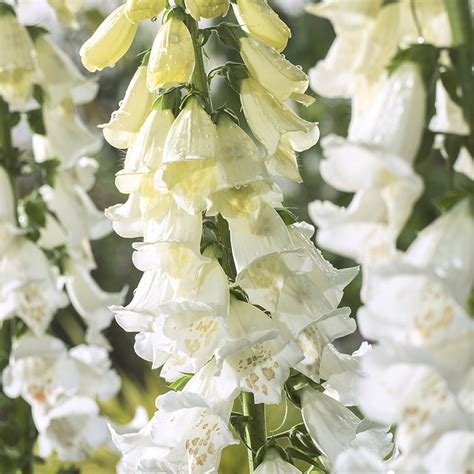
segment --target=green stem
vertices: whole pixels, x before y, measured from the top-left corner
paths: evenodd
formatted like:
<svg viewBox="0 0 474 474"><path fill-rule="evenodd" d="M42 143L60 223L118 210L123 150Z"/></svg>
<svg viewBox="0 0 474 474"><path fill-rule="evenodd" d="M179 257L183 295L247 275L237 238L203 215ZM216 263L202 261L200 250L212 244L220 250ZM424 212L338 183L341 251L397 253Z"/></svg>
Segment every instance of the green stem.
<svg viewBox="0 0 474 474"><path fill-rule="evenodd" d="M245 427L245 440L248 450L249 473L252 473L257 466L255 464L255 460L257 452L266 442L266 431L265 408L265 404L255 404L253 393L243 392L241 395L242 409L244 415L250 418Z"/></svg>

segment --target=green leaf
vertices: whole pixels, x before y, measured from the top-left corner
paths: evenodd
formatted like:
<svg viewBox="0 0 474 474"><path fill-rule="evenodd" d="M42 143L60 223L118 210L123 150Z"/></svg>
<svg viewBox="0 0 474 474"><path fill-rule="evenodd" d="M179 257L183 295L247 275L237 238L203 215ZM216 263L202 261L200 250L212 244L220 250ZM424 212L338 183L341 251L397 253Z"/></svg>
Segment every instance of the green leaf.
<svg viewBox="0 0 474 474"><path fill-rule="evenodd" d="M306 426L302 423L293 427L290 432L289 438L292 444L297 448L308 454L311 457L315 457L321 455L321 452L318 448L314 443L306 428Z"/></svg>
<svg viewBox="0 0 474 474"><path fill-rule="evenodd" d="M443 66L443 67L440 71L440 79L450 98L453 102L462 107L462 102L461 97L457 94L458 86L458 82L456 72L450 67Z"/></svg>
<svg viewBox="0 0 474 474"><path fill-rule="evenodd" d="M219 40L225 45L235 50L240 51L240 39L247 36L240 26L232 23L223 22L219 24L216 30Z"/></svg>
<svg viewBox="0 0 474 474"><path fill-rule="evenodd" d="M168 386L171 390L178 391L182 391L192 377L192 374L186 374L174 381L170 384Z"/></svg>
<svg viewBox="0 0 474 474"><path fill-rule="evenodd" d="M33 133L41 135L46 135L46 131L43 119L42 109L36 109L27 112L27 119L29 126Z"/></svg>

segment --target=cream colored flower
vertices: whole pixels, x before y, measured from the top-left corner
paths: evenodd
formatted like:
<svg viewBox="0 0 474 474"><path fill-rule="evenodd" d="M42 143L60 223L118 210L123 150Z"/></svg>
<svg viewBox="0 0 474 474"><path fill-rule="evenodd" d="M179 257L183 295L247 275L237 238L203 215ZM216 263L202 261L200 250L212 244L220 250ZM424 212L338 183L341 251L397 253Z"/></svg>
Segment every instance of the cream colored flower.
<svg viewBox="0 0 474 474"><path fill-rule="evenodd" d="M33 43L26 29L17 20L14 13L8 9L2 10L0 14L0 94L4 100L13 105L23 105L31 97L33 84L37 78L37 70L35 50Z"/></svg>
<svg viewBox="0 0 474 474"><path fill-rule="evenodd" d="M291 97L293 98L298 97L298 94L304 94L308 86L308 79L306 75L299 67L294 65L287 60L274 49L258 39L249 36L245 36L239 39L240 47L240 53L245 64L251 76L276 97L279 101L284 101Z"/></svg>
<svg viewBox="0 0 474 474"><path fill-rule="evenodd" d="M153 44L148 64L148 77L147 82L150 92L160 88L166 88L182 84L189 83L195 67L195 61L193 41L191 36L184 22L172 15L158 33Z"/></svg>
<svg viewBox="0 0 474 474"><path fill-rule="evenodd" d="M173 124L166 140L164 150L162 167L155 176L155 186L160 188L164 185L169 191L180 206L188 212L194 214L199 213L207 207L210 195L217 188L217 173L216 162L219 152L219 142L216 127L196 97L191 97Z"/></svg>
<svg viewBox="0 0 474 474"><path fill-rule="evenodd" d="M71 59L66 55L64 51L54 44L45 34L41 34L34 41L40 76L40 83L46 94L46 98L49 104L58 104L70 96L75 104L80 104L87 103L93 100L97 93L98 89L98 85L96 81L84 77L77 68Z"/></svg>
<svg viewBox="0 0 474 474"><path fill-rule="evenodd" d="M284 104L279 102L272 94L265 89L253 78L247 78L241 81L240 94L242 106L247 121L250 128L259 141L265 146L269 154L273 155L278 149L283 137L286 137L295 151L303 151L315 145L319 138L319 129L317 123L306 122Z"/></svg>
<svg viewBox="0 0 474 474"><path fill-rule="evenodd" d="M80 50L80 55L85 68L92 72L103 69L107 67L113 67L124 55L128 50L134 39L137 30L138 24L132 22L127 18L126 11L126 5L124 4L115 10L105 19L94 33L82 46Z"/></svg>
<svg viewBox="0 0 474 474"><path fill-rule="evenodd" d="M147 77L147 71L146 66L139 66L128 87L124 98L120 103L119 109L113 113L109 122L100 126L103 130L104 136L108 143L114 147L120 149L129 147L132 143L149 113L155 96L149 92L146 85Z"/></svg>
<svg viewBox="0 0 474 474"><path fill-rule="evenodd" d="M83 6L85 0L48 0L48 2L54 10L60 21L65 25L72 28L77 29L79 28L79 24L77 21L76 15L80 10Z"/></svg>
<svg viewBox="0 0 474 474"><path fill-rule="evenodd" d="M187 12L198 22L202 17L207 19L219 16L226 16L229 6L229 0L185 0L185 4Z"/></svg>
<svg viewBox="0 0 474 474"><path fill-rule="evenodd" d="M126 5L126 16L130 21L135 22L142 20L150 19L157 16L165 7L166 3L166 0L127 0Z"/></svg>
<svg viewBox="0 0 474 474"><path fill-rule="evenodd" d="M288 27L269 6L266 0L238 0L234 6L234 10L239 21L243 28L253 36L270 45L278 51L282 51L286 47L288 40L291 36L291 32Z"/></svg>

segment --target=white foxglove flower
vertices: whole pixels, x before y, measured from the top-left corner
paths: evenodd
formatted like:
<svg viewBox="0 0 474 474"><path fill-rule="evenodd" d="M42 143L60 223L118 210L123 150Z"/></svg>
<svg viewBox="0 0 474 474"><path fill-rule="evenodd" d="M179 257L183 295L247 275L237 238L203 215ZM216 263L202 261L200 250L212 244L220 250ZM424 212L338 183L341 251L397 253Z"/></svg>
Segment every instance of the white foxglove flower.
<svg viewBox="0 0 474 474"><path fill-rule="evenodd" d="M89 196L76 180L77 179L72 172L62 172L57 175L54 188L46 184L39 189L42 197L50 209L54 212L66 231L70 242L74 244L78 244L85 239L92 240L99 239L110 233L111 228L110 224L101 212L97 209Z"/></svg>
<svg viewBox="0 0 474 474"><path fill-rule="evenodd" d="M229 6L229 0L185 0L186 9L193 18L197 21L203 18L208 19L219 16L226 16Z"/></svg>
<svg viewBox="0 0 474 474"><path fill-rule="evenodd" d="M222 449L238 442L232 436L224 420L218 415L214 413L212 409L201 396L195 394L183 392L171 392L157 398L156 403L158 410L148 424L136 434L118 435L112 431L113 440L119 450L122 454L124 467L130 472L192 472L197 474L216 473L218 469Z"/></svg>
<svg viewBox="0 0 474 474"><path fill-rule="evenodd" d="M345 450L339 454L333 467L332 472L335 474L348 474L361 473L382 474L386 474L390 470L395 473L397 471L388 468L392 467L385 465L378 455L365 448L351 448Z"/></svg>
<svg viewBox="0 0 474 474"><path fill-rule="evenodd" d="M66 53L52 42L45 34L41 34L35 40L35 47L40 77L40 83L45 93L48 104L54 105L58 104L70 96L75 104L84 104L92 101L96 95L98 90L98 85L96 81L84 77ZM61 70L61 74L56 73Z"/></svg>
<svg viewBox="0 0 474 474"><path fill-rule="evenodd" d="M65 286L71 302L74 308L87 324L87 338L90 342L94 341L98 337L100 332L109 326L113 318L113 314L107 307L111 305L120 305L122 304L128 289L126 285L120 292L114 293L105 292L101 289L92 277L88 268L72 259L68 259L65 268Z"/></svg>
<svg viewBox="0 0 474 474"><path fill-rule="evenodd" d="M76 17L77 13L83 8L84 4L84 0L48 0L49 5L53 8L57 16L62 23L67 26L75 29L79 29L79 24Z"/></svg>
<svg viewBox="0 0 474 474"><path fill-rule="evenodd" d="M273 449L266 450L266 452L263 460L254 471L255 474L299 474L302 472L293 465L286 461L282 459L277 450Z"/></svg>
<svg viewBox="0 0 474 474"><path fill-rule="evenodd" d="M38 439L39 455L43 457L49 457L55 450L62 461L78 462L87 458L92 451L105 444L109 437L106 420L99 416L99 408L95 401L86 397L77 396L69 398L65 398L58 403L50 410L42 416L37 424L39 433Z"/></svg>
<svg viewBox="0 0 474 474"><path fill-rule="evenodd" d="M36 57L33 43L25 27L18 22L12 7L2 3L2 10L0 13L0 42L2 45L0 55L0 94L5 101L15 106L23 106L31 97L34 83L37 79L37 70Z"/></svg>
<svg viewBox="0 0 474 474"><path fill-rule="evenodd" d="M240 92L242 107L250 129L271 155L276 152L282 139L286 137L295 151L303 151L315 145L319 138L319 129L317 124L305 121L284 104L280 102L254 79L249 77L241 81Z"/></svg>
<svg viewBox="0 0 474 474"><path fill-rule="evenodd" d="M383 85L372 99L370 104L363 104L358 111L357 101L353 104L355 109L351 121L348 134L348 140L353 143L362 144L396 156L410 164L414 161L421 142L425 125L426 93L419 67L413 63L408 62L399 67L384 81Z"/></svg>
<svg viewBox="0 0 474 474"><path fill-rule="evenodd" d="M229 333L234 337L217 351L216 360L219 366L225 365L230 366L235 373L240 389L253 393L256 403L274 404L280 402L282 388L289 375L289 369L302 359L302 353L295 343L280 337L276 326L268 316L256 307L233 298L230 303L229 318Z"/></svg>
<svg viewBox="0 0 474 474"><path fill-rule="evenodd" d="M160 88L169 88L182 84L186 84L190 82L192 77L195 65L195 56L193 42L191 35L187 27L183 21L171 15L164 25L160 29L156 37L152 47L148 64L147 84L150 91L154 91Z"/></svg>
<svg viewBox="0 0 474 474"><path fill-rule="evenodd" d="M292 64L274 49L263 42L250 36L244 36L239 39L240 53L250 75L255 79L275 97L282 102L291 97L296 99L301 95L305 93L308 87L308 78L301 68Z"/></svg>
<svg viewBox="0 0 474 474"><path fill-rule="evenodd" d="M176 119L168 134L164 147L162 168L155 177L155 187L160 188L164 185L172 195L181 208L192 214L201 213L208 205L210 195L217 187L217 175L216 162L219 152L219 141L216 127L196 97L191 97Z"/></svg>
<svg viewBox="0 0 474 474"><path fill-rule="evenodd" d="M75 362L68 357L67 350L63 342L49 335L35 336L30 333L26 333L15 342L10 356L9 365L3 370L2 381L4 391L7 396L13 398L20 396L33 406L34 411L44 407L48 409L54 406L60 396L75 393L80 383L80 374Z"/></svg>
<svg viewBox="0 0 474 474"><path fill-rule="evenodd" d="M337 189L347 192L357 192L349 207L341 209L330 202L315 201L309 205L310 216L318 226L317 243L323 247L361 262L373 264L394 254L396 240L411 213L414 203L421 193L423 185L421 180L406 163L396 156L373 150L369 147L356 145L337 137L331 136L322 141L327 159L321 164L321 173L325 180Z"/></svg>
<svg viewBox="0 0 474 474"><path fill-rule="evenodd" d="M0 258L8 248L14 237L20 231L17 227L15 209L15 204L13 190L10 179L4 168L0 166L0 190L1 194L0 203Z"/></svg>
<svg viewBox="0 0 474 474"><path fill-rule="evenodd" d="M131 193L125 203L111 206L105 209L104 213L107 218L112 221L113 230L120 236L126 238L130 238L143 237L144 233L144 224L142 220L142 215L140 207L140 197L139 193Z"/></svg>
<svg viewBox="0 0 474 474"><path fill-rule="evenodd" d="M166 0L127 0L126 5L126 15L129 20L133 22L141 21L142 20L151 19L159 15L161 11L165 8L166 4Z"/></svg>
<svg viewBox="0 0 474 474"><path fill-rule="evenodd" d="M127 52L133 41L137 30L138 24L130 21L127 16L125 3L111 13L101 24L91 37L82 46L80 50L80 55L85 68L92 72L103 69L107 67L113 67Z"/></svg>
<svg viewBox="0 0 474 474"><path fill-rule="evenodd" d="M104 136L107 142L114 147L119 149L128 148L133 142L149 113L154 100L154 95L148 91L146 84L147 70L146 66L139 66L127 88L124 98L119 104L119 109L113 113L109 122L100 126L103 130Z"/></svg>
<svg viewBox="0 0 474 474"><path fill-rule="evenodd" d="M111 368L111 362L107 350L102 347L94 346L88 346L83 344L73 347L69 352L69 357L76 365L81 378L77 390L77 394L92 398L96 398L104 402L109 400L116 395L120 387L121 381L116 371Z"/></svg>
<svg viewBox="0 0 474 474"><path fill-rule="evenodd" d="M9 248L1 260L0 295L0 321L16 316L20 317L36 336L44 333L57 309L64 307L69 303L66 296L58 287L58 283L50 268L49 262L44 254L35 244L24 238L18 238Z"/></svg>
<svg viewBox="0 0 474 474"><path fill-rule="evenodd" d="M33 135L33 151L36 161L40 162L54 158L60 159L62 168L72 168L80 158L88 155L97 153L100 149L102 145L102 141L99 135L90 131L81 120L71 99L66 99L55 105L46 102L43 107L43 118L46 131L46 135Z"/></svg>
<svg viewBox="0 0 474 474"><path fill-rule="evenodd" d="M287 25L283 22L267 3L267 0L238 0L233 6L235 13L239 22L249 34L270 45L278 51L284 50L291 35L291 32Z"/></svg>

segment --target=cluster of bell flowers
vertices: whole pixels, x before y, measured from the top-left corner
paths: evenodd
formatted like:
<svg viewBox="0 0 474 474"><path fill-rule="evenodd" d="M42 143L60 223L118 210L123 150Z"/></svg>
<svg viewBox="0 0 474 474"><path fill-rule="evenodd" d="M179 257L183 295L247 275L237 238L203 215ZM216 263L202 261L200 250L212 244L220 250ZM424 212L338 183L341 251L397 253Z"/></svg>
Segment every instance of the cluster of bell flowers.
<svg viewBox="0 0 474 474"><path fill-rule="evenodd" d="M359 328L364 336L379 343L362 361L362 366L367 375L359 384L361 410L371 419L378 422L396 425L395 440L400 454L387 461L363 449L348 449L337 459L335 472L421 472L466 472L472 465L472 455L474 448L474 434L471 421L474 413L472 402L474 394L472 359L472 340L474 333L474 324L468 312L468 299L472 293L474 260L472 237L474 233L474 216L471 201L464 199L424 229L407 250L375 269L364 303L358 314Z"/></svg>
<svg viewBox="0 0 474 474"><path fill-rule="evenodd" d="M222 449L237 442L227 427L234 399L243 391L252 393L256 403L275 404L281 400L283 386L294 366L315 383L325 382L324 393L307 386L302 397L303 411L308 430L330 465L340 451L348 447L372 444L383 456L390 451L390 436L383 427L360 420L349 408L357 404L344 383L363 376L358 364L360 353L368 350L367 344L352 356L339 353L332 342L356 330L347 308L338 309L346 285L357 275L357 268L336 270L311 243L313 228L305 223L285 223L281 192L269 176L273 174L300 181L295 153L314 146L319 137L318 125L303 120L284 102L291 97L307 103L308 78L281 55L291 33L264 0L239 0L233 4L243 28L225 26L230 45L239 50L244 63L233 71L233 85L239 92L244 116L261 149L226 110L210 116L207 101L198 93L187 95L176 114L177 87L191 84L198 59L188 14L196 19L226 13L229 2L221 1L185 1L186 11L176 7L166 11L149 55L145 56L132 79L118 110L103 127L104 137L114 147L127 150L123 169L116 174L116 187L129 199L106 210L116 232L123 237L143 239L134 244L133 264L144 273L129 305L112 307L118 323L127 331L136 332L135 349L138 355L151 363L169 383L180 381L184 373L193 375L182 391L157 397L157 413L139 433L114 434L114 441L123 455L118 472L217 472ZM157 15L156 2L141 2L141 7L148 6L147 14L139 17L136 2L128 2L110 15L81 49L82 60L90 71L113 65L124 55L134 36L137 21ZM272 451L262 464L294 468ZM109 44L121 45L116 54L110 54ZM325 419L324 426L314 420L315 412Z"/></svg>
<svg viewBox="0 0 474 474"><path fill-rule="evenodd" d="M35 191L45 206L44 221L37 239L32 240L23 227L22 216L17 220L17 201L9 176L5 168L0 169L2 197L0 217L1 240L0 321L4 324L7 319L18 317L26 326L25 331L14 341L8 365L2 373L3 388L7 396L14 398L20 396L31 405L34 423L38 431L40 455L47 456L55 450L61 459L75 461L83 459L93 449L110 441L106 420L100 415L97 400L109 400L120 389L120 379L111 366L108 353L108 343L101 333L111 322L113 316L107 305L122 303L126 292L108 293L100 288L89 273L95 266L89 240L101 238L111 231L109 223L95 207L87 193L93 186L98 163L86 155L98 152L101 146L101 139L90 132L80 119L75 106L92 100L97 92L96 83L83 77L68 56L50 40L46 31L40 28L27 29L18 22L12 9L7 8L0 20L5 27L1 29L2 44L11 46L2 50L2 70L11 72L0 85L0 93L6 102L25 116L34 108L41 114L43 127L35 127L29 132L34 159L40 166L58 160L55 178ZM56 312L70 303L87 325L86 342L70 349L59 339L48 334L50 324ZM63 264L62 275L47 255L59 254ZM41 105L32 98L33 86L42 88Z"/></svg>

